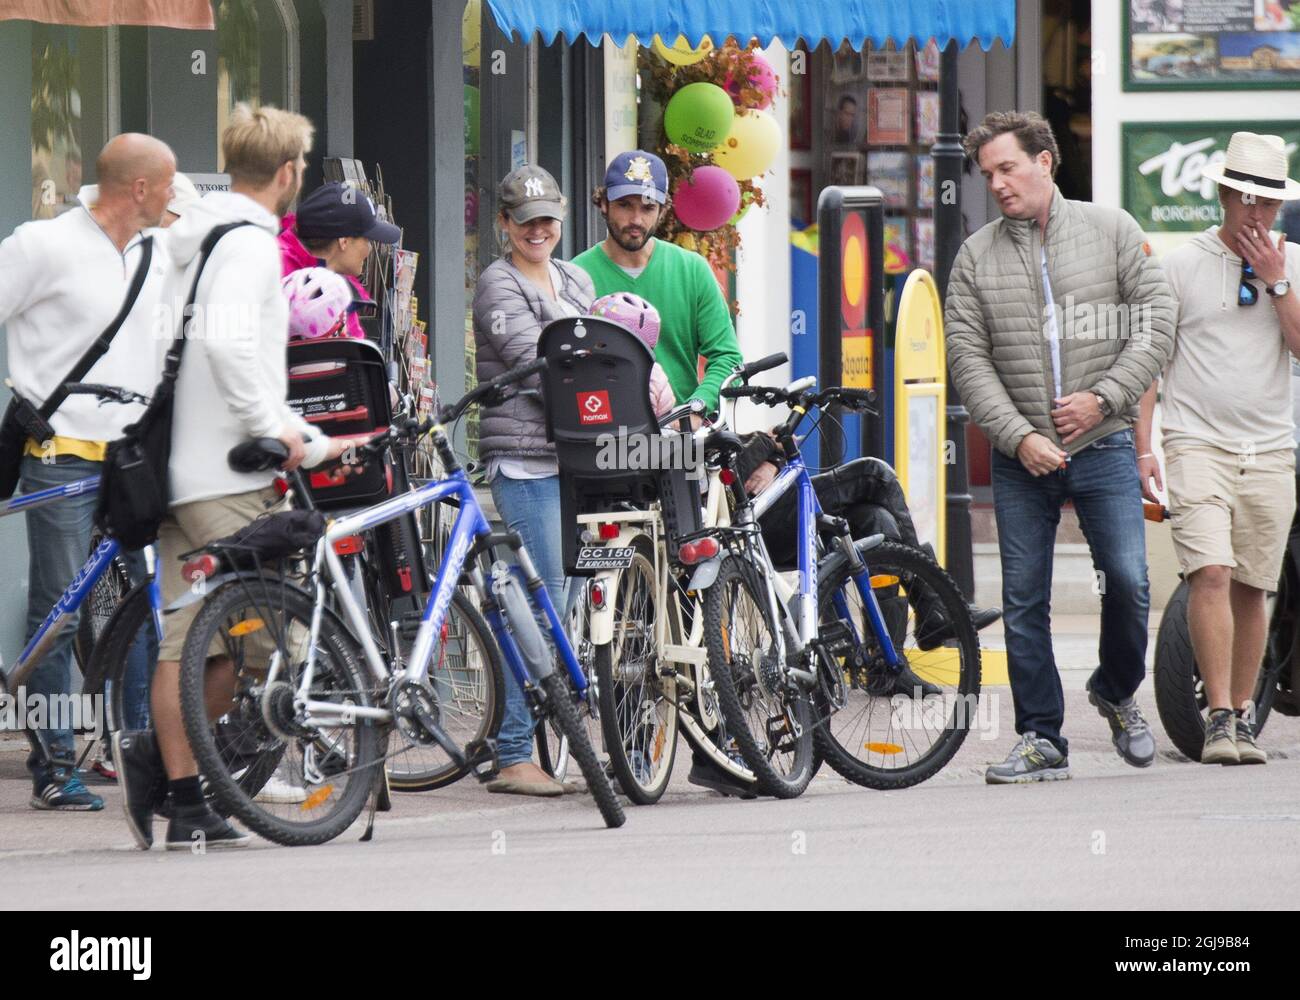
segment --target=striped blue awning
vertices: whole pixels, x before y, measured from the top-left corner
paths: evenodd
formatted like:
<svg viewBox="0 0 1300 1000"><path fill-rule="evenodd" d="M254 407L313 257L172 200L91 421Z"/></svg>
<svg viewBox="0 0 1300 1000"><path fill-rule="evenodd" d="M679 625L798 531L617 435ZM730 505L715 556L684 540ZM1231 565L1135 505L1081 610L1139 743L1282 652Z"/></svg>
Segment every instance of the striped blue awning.
<svg viewBox="0 0 1300 1000"><path fill-rule="evenodd" d="M717 43L731 34L744 41L756 36L764 46L777 38L789 48L801 37L811 47L825 40L836 46L844 39L859 50L868 39L879 47L892 40L901 46L911 38L922 44L934 37L941 48L954 38L962 47L974 39L986 52L997 38L1010 47L1015 32L1015 0L764 0L485 0L499 26L508 35L516 34L527 40L537 31L546 45L560 35L572 43L582 36L595 45L605 33L620 43L632 34L647 46L656 33L669 42L683 34L694 44L706 33Z"/></svg>

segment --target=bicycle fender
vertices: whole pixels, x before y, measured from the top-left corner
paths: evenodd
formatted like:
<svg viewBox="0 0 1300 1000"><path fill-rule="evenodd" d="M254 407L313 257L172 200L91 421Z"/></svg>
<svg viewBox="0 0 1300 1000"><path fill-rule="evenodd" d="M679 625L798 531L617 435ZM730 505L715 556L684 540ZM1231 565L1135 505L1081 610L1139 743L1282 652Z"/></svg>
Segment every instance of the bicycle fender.
<svg viewBox="0 0 1300 1000"><path fill-rule="evenodd" d="M219 588L237 579L262 580L262 575L246 571L228 571L215 577L207 578L201 587L197 588L191 586L186 593L163 608L163 614L169 614L192 605L202 600ZM276 579L275 586L288 586L302 594L310 601L315 601L314 595L293 584L288 584Z"/></svg>
<svg viewBox="0 0 1300 1000"><path fill-rule="evenodd" d="M697 593L707 589L714 583L719 573L722 561L721 554L705 561L697 566L692 575L688 587L688 591Z"/></svg>
<svg viewBox="0 0 1300 1000"><path fill-rule="evenodd" d="M588 624L591 644L602 645L612 642L614 629L614 612L612 596L617 592L618 579L621 571L615 570L597 572L594 579L603 585L607 596L604 606L600 608L589 608Z"/></svg>

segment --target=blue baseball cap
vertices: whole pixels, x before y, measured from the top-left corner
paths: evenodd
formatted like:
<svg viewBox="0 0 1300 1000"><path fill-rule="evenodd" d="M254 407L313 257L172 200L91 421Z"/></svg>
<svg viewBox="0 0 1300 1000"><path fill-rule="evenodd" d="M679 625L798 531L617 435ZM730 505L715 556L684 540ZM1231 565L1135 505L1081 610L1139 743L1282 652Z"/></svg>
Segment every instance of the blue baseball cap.
<svg viewBox="0 0 1300 1000"><path fill-rule="evenodd" d="M607 200L612 201L629 196L648 196L661 205L666 202L668 190L668 174L664 162L656 154L639 149L619 154L611 162L606 173L604 182Z"/></svg>
<svg viewBox="0 0 1300 1000"><path fill-rule="evenodd" d="M401 228L380 218L376 207L366 195L354 187L337 182L330 182L319 187L301 200L297 209L296 232L302 239L325 239L343 237L364 237L382 244L396 244L401 238Z"/></svg>

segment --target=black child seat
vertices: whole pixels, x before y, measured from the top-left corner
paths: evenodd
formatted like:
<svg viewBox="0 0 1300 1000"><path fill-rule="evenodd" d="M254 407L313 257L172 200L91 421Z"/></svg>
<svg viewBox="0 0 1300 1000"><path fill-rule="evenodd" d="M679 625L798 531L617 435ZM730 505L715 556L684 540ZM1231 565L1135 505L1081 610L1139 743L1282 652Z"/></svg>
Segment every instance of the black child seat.
<svg viewBox="0 0 1300 1000"><path fill-rule="evenodd" d="M541 377L546 413L547 438L555 444L560 478L562 545L566 575L574 575L580 537L577 515L606 512L625 502L641 509L660 500L672 551L676 552L675 538L702 529L700 484L680 462L659 463L677 467L662 470L609 467L611 453L661 456L659 425L650 400L649 379L654 360L651 351L637 336L618 324L594 316L554 320L542 330L536 351L549 362Z"/></svg>
<svg viewBox="0 0 1300 1000"><path fill-rule="evenodd" d="M292 342L288 345L289 405L317 430L333 438L355 436L361 441L390 426L393 416L386 366L382 350L371 341L349 338L326 338ZM345 476L335 472L306 471L312 498L318 509L329 512L360 509L381 502L409 485L403 468L388 461L368 463L362 473ZM429 590L414 515L409 515L375 529L378 565L392 595L418 594Z"/></svg>

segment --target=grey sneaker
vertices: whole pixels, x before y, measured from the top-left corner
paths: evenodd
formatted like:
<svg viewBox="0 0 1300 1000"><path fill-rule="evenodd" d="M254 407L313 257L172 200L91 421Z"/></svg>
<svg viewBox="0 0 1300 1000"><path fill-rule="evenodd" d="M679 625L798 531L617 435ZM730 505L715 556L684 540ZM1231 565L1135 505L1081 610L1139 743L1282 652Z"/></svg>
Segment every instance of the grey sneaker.
<svg viewBox="0 0 1300 1000"><path fill-rule="evenodd" d="M1256 744L1254 726L1241 715L1235 715L1235 733L1234 740L1240 764L1263 764L1267 762L1267 754Z"/></svg>
<svg viewBox="0 0 1300 1000"><path fill-rule="evenodd" d="M1206 724L1206 732L1200 762L1207 764L1225 764L1229 765L1241 763L1235 738L1235 719L1231 710L1219 709L1211 712Z"/></svg>
<svg viewBox="0 0 1300 1000"><path fill-rule="evenodd" d="M1134 698L1130 697L1118 703L1110 702L1096 694L1092 689L1093 678L1091 676L1085 686L1089 694L1089 701L1109 723L1112 733L1112 741L1121 758L1135 767L1147 767L1153 762L1156 750L1155 740L1149 726L1142 715Z"/></svg>
<svg viewBox="0 0 1300 1000"><path fill-rule="evenodd" d="M1068 759L1047 739L1037 737L1035 732L1026 732L1003 763L991 765L986 772L986 784L1024 783L1040 781L1062 780L1070 778Z"/></svg>

